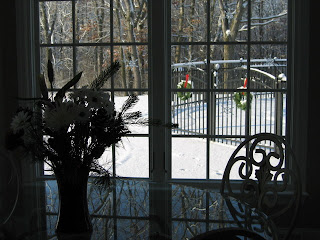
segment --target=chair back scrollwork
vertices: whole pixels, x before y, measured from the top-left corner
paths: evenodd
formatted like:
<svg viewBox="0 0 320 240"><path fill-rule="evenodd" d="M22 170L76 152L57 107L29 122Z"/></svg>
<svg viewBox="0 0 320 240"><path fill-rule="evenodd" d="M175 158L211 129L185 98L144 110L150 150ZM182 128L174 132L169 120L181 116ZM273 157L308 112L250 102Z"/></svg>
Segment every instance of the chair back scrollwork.
<svg viewBox="0 0 320 240"><path fill-rule="evenodd" d="M221 193L229 195L247 203L268 215L271 219L275 219L286 213L290 212L291 218L290 226L287 235L291 233L300 203L301 193L301 187L299 171L295 157L291 147L284 138L274 134L266 133L262 133L251 136L239 145L230 158L225 169L221 186ZM236 172L238 177L234 177Z"/></svg>

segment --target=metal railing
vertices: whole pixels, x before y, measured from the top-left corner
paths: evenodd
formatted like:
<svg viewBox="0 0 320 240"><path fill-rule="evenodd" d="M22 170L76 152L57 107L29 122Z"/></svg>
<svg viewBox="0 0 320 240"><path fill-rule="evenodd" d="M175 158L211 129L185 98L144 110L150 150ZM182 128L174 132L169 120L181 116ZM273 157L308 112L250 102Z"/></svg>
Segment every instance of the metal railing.
<svg viewBox="0 0 320 240"><path fill-rule="evenodd" d="M179 124L179 128L173 130L172 134L191 135L246 135L246 128L249 128L250 135L262 132L268 132L280 135L284 135L285 127L286 103L286 59L252 59L250 66L250 91L252 98L249 111L250 121L250 126L246 126L246 111L237 107L234 98L234 93L241 87L243 87L248 74L247 65L244 66L245 60L241 60L215 61L211 61L212 67L211 76L207 78L206 64L202 62L185 63L173 64L171 75L172 89L175 89L178 83L185 80L186 74L189 74L192 87L190 91L192 94L188 99L183 100L178 96L179 88L176 92L173 90L171 96L171 110L172 122ZM214 139L217 141L237 145L238 140L227 138ZM210 91L207 91L209 78L212 82ZM224 66L227 61L229 68L224 68L219 66ZM180 93L185 93L185 89Z"/></svg>

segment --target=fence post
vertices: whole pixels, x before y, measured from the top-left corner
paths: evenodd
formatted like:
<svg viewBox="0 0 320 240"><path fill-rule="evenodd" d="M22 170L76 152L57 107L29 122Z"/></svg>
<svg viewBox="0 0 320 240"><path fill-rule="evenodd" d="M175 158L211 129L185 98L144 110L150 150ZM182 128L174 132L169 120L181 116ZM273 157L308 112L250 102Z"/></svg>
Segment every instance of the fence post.
<svg viewBox="0 0 320 240"><path fill-rule="evenodd" d="M281 92L275 92L275 122L275 134L279 136L282 136L282 129L283 111L283 93ZM281 78L280 80L277 76L276 78L276 89L281 89L282 84L281 83Z"/></svg>
<svg viewBox="0 0 320 240"><path fill-rule="evenodd" d="M208 99L212 99L211 103L210 116L210 126L208 126L209 130L210 130L209 134L211 135L215 135L216 133L216 92L212 92L211 95L212 96ZM212 83L208 85L215 89L216 87L217 82L216 82L218 74L217 70L211 73L211 75ZM216 139L215 137L211 139L211 140L215 141Z"/></svg>

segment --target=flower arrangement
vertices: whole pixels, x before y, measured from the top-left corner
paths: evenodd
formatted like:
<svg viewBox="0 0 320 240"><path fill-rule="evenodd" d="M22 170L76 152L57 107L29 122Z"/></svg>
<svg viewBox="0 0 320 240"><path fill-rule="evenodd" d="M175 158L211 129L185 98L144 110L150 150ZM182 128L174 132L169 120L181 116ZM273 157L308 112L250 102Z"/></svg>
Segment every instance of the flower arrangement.
<svg viewBox="0 0 320 240"><path fill-rule="evenodd" d="M39 82L42 98L33 98L35 105L31 108L19 108L11 123L11 131L8 137L7 145L9 149L13 149L17 147L22 147L27 152L32 154L33 159L47 163L56 174L68 174L73 169L81 168L97 176L97 182L109 183L110 172L101 166L98 161L105 149L119 142L123 136L127 135L131 131L127 128L129 124L139 124L144 125L152 123L147 119L143 119L140 112L127 112L138 100L137 96L129 96L118 113L115 111L114 104L110 99L110 95L101 89L105 82L114 74L119 70L120 66L119 62L114 62L108 69L104 71L88 86L68 92L67 91L72 87L81 79L82 72L77 75L72 79L53 96L49 97L44 75L40 75ZM52 63L48 60L48 80L53 90L54 76Z"/></svg>

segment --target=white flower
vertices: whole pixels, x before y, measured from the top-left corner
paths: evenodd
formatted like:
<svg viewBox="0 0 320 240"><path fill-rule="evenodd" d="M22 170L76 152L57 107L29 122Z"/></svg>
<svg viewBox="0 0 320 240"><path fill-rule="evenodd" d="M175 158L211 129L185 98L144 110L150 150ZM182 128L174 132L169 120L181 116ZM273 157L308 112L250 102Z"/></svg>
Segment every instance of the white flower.
<svg viewBox="0 0 320 240"><path fill-rule="evenodd" d="M92 91L90 95L87 96L88 107L97 109L98 108L105 107L110 101L110 96L107 92L97 91Z"/></svg>
<svg viewBox="0 0 320 240"><path fill-rule="evenodd" d="M46 124L47 127L53 130L57 131L64 128L68 128L70 124L72 124L75 118L74 108L74 104L71 102L62 102L54 108L47 108L44 113L44 120Z"/></svg>
<svg viewBox="0 0 320 240"><path fill-rule="evenodd" d="M90 110L89 108L84 106L85 105L76 105L73 109L74 118L75 122L85 123L89 121L91 119L89 119L91 115Z"/></svg>
<svg viewBox="0 0 320 240"><path fill-rule="evenodd" d="M106 106L110 106L111 102L110 101L110 95L106 92L102 91L98 91L90 89L84 89L80 90L70 94L70 96L75 102L76 103L85 105L85 107L97 109L100 108L105 108Z"/></svg>
<svg viewBox="0 0 320 240"><path fill-rule="evenodd" d="M31 117L28 113L29 112L20 111L13 119L11 123L11 129L12 129L14 134L15 134L21 130L30 127L30 123Z"/></svg>

